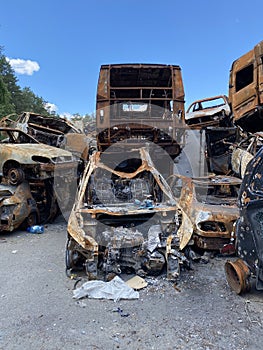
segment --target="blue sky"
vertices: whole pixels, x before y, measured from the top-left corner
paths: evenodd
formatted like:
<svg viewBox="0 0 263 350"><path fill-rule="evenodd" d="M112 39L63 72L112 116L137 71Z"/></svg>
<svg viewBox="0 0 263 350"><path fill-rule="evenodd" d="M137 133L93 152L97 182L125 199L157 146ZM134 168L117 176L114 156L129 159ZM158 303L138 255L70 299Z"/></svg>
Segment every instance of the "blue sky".
<svg viewBox="0 0 263 350"><path fill-rule="evenodd" d="M28 86L39 96L58 107L57 112L62 115L77 113L84 114L93 112L95 108L96 88L100 65L112 63L151 63L176 64L181 65L185 91L186 108L194 100L221 94L228 94L228 79L231 63L263 39L262 13L263 7L262 0L247 1L241 0L223 0L219 1L207 0L161 0L107 0L94 1L88 0L41 0L14 0L1 2L0 23L0 44L4 49L4 54L10 59L20 59L20 67L29 69L17 74L18 82L21 87Z"/></svg>

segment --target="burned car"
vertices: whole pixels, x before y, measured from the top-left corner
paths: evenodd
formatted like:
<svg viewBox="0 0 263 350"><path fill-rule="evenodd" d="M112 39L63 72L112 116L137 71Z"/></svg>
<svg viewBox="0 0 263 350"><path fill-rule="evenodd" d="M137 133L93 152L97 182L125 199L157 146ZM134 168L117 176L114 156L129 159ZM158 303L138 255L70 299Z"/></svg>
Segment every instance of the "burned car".
<svg viewBox="0 0 263 350"><path fill-rule="evenodd" d="M68 272L80 268L85 269L89 279L94 279L102 277L108 279L111 275L126 272L141 274L159 274L166 266L168 279L176 279L179 275L181 266L189 266L189 260L183 250L186 246L183 235L184 229L187 224L183 211L177 206L170 188L163 177L154 166L146 148L142 148L122 154L112 156L106 152L96 152L92 155L84 173L68 223L68 241L66 247L66 267Z"/></svg>
<svg viewBox="0 0 263 350"><path fill-rule="evenodd" d="M24 182L17 186L3 185L2 183L0 186L0 232L7 231L11 232L19 227L25 228L32 225L38 223L39 218L39 214L36 202L35 201L32 196L28 182Z"/></svg>
<svg viewBox="0 0 263 350"><path fill-rule="evenodd" d="M78 166L78 160L75 160L71 152L43 144L40 143L31 136L17 129L7 128L0 128L0 152L1 156L0 163L0 175L3 179L8 181L12 185L17 185L25 179L30 180L42 180L54 177L54 170L63 172L64 177L68 172L69 173Z"/></svg>
<svg viewBox="0 0 263 350"><path fill-rule="evenodd" d="M233 228L236 221L239 216L239 211L237 205L237 198L241 180L237 178L224 176L211 176L199 178L191 178L179 175L172 175L168 181L173 192L176 198L178 198L178 203L188 217L190 222L190 227L193 232L192 238L195 246L200 249L219 251L223 249L224 245L229 244L233 235Z"/></svg>
<svg viewBox="0 0 263 350"><path fill-rule="evenodd" d="M68 150L78 157L84 160L87 160L91 141L93 148L96 138L94 135L90 135L86 136L84 132L84 128L79 128L71 122L64 118L45 116L35 113L29 112L25 112L20 115L12 114L1 119L0 123L0 127L7 127L19 129L27 134L31 135L38 141L45 144L56 147Z"/></svg>
<svg viewBox="0 0 263 350"><path fill-rule="evenodd" d="M236 227L236 247L238 258L236 261L228 261L225 265L225 270L228 283L233 290L238 294L248 291L251 285L251 276L255 276L255 286L257 290L263 290L263 176L263 148L261 148L253 159L248 163L240 189L238 204L240 211L240 217L237 222Z"/></svg>
<svg viewBox="0 0 263 350"><path fill-rule="evenodd" d="M210 126L231 126L231 109L228 100L227 96L223 95L219 95L217 96L211 97L195 101L190 105L186 112L185 117L185 121L190 127L194 127L199 128Z"/></svg>
<svg viewBox="0 0 263 350"><path fill-rule="evenodd" d="M47 144L51 146L59 147L59 146L63 140L65 135L69 133L77 134L82 132L66 119L62 118L46 116L31 112L25 112L20 115L12 114L5 117L0 120L1 127L9 127L19 129L28 134L34 136L35 139L42 143Z"/></svg>

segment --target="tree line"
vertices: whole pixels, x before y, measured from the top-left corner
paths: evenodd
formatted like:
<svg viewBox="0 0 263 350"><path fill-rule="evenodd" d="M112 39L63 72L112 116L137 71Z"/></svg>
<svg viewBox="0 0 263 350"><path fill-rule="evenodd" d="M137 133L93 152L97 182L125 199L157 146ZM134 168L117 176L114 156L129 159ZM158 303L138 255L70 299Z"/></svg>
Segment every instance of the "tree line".
<svg viewBox="0 0 263 350"><path fill-rule="evenodd" d="M49 112L45 107L47 103L43 98L38 96L28 87L21 88L18 83L18 80L13 69L6 58L3 52L3 49L0 45L0 118L13 113L18 115L25 111L29 111L31 112L38 113L45 116L59 116L54 112Z"/></svg>

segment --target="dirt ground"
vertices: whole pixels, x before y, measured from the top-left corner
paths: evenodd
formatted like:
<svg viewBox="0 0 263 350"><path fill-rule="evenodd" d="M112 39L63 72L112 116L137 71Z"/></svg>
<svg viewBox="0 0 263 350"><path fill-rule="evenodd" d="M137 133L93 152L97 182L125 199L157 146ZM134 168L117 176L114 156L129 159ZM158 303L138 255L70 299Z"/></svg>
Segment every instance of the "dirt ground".
<svg viewBox="0 0 263 350"><path fill-rule="evenodd" d="M123 300L119 301L86 299L78 301L72 298L75 281L68 278L65 273L64 254L66 239L66 222L60 217L56 222L47 226L44 233L38 235L20 231L0 235L0 274L1 278L0 291L0 349L36 349L40 350L67 349L91 350L104 349L162 349L166 350L175 349L211 350L229 349L233 350L250 349L262 349L263 337L262 333L263 315L263 294L252 289L250 293L241 297L232 292L225 281L224 264L227 258L214 258L208 263L194 263L194 270L183 272L175 289L173 283L166 281L165 276L150 278L148 286L139 292L140 296L138 300ZM86 281L82 279L78 286Z"/></svg>

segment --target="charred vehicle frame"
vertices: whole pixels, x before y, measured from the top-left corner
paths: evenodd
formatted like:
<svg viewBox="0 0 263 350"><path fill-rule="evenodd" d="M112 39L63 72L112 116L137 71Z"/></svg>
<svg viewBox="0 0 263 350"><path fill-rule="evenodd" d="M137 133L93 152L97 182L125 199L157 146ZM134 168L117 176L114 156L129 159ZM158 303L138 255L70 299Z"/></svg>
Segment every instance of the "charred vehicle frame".
<svg viewBox="0 0 263 350"><path fill-rule="evenodd" d="M210 176L199 178L191 178L179 175L173 175L167 180L180 206L188 217L190 223L190 227L193 233L192 238L194 242L194 246L203 250L210 250L221 251L225 245L230 243L234 238L233 231L235 222L239 216L239 211L236 202L241 180L237 178L226 176Z"/></svg>
<svg viewBox="0 0 263 350"><path fill-rule="evenodd" d="M43 180L51 178L54 176L55 168L57 172L62 171L64 176L72 172L72 170L78 167L78 159L75 159L71 152L43 144L40 143L31 136L18 129L8 128L0 128L1 141L0 142L0 152L1 156L0 167L0 176L4 177L12 185L17 185L25 179L28 180Z"/></svg>
<svg viewBox="0 0 263 350"><path fill-rule="evenodd" d="M68 272L79 267L85 269L90 280L102 276L107 279L112 274L118 274L124 271L134 272L138 274L159 274L166 266L168 279L176 279L179 275L181 265L189 267L190 262L183 250L186 246L184 234L187 219L176 203L170 188L165 180L154 166L148 152L144 147L138 150L130 151L129 155L124 155L126 160L118 162L112 167L112 157L107 158L107 154L98 152L93 154L85 170L73 209L68 222L68 240L66 248L66 265Z"/></svg>
<svg viewBox="0 0 263 350"><path fill-rule="evenodd" d="M263 290L263 183L262 179L263 169L263 148L261 148L253 159L248 163L239 193L238 203L240 211L240 217L237 222L236 227L236 249L238 257L237 261L229 261L225 264L225 268L227 280L231 288L238 294L248 291L251 286L251 277L254 276L256 282L255 286L257 290Z"/></svg>
<svg viewBox="0 0 263 350"><path fill-rule="evenodd" d="M11 232L19 227L25 228L32 225L38 223L39 219L39 213L36 202L32 196L29 184L27 182L23 182L23 183L17 186L3 185L2 183L0 186L0 232L7 231Z"/></svg>
<svg viewBox="0 0 263 350"><path fill-rule="evenodd" d="M103 152L114 143L127 140L133 141L134 147L142 141L156 144L163 148L173 159L179 155L181 151L181 147L184 143L184 90L181 72L181 68L176 65L148 64L114 64L110 65L102 65L100 69L97 91L96 117L98 150Z"/></svg>
<svg viewBox="0 0 263 350"><path fill-rule="evenodd" d="M232 126L231 117L231 109L228 100L227 96L223 95L215 96L198 100L193 102L188 108L185 115L185 120L186 124L193 128L203 128L209 126Z"/></svg>

